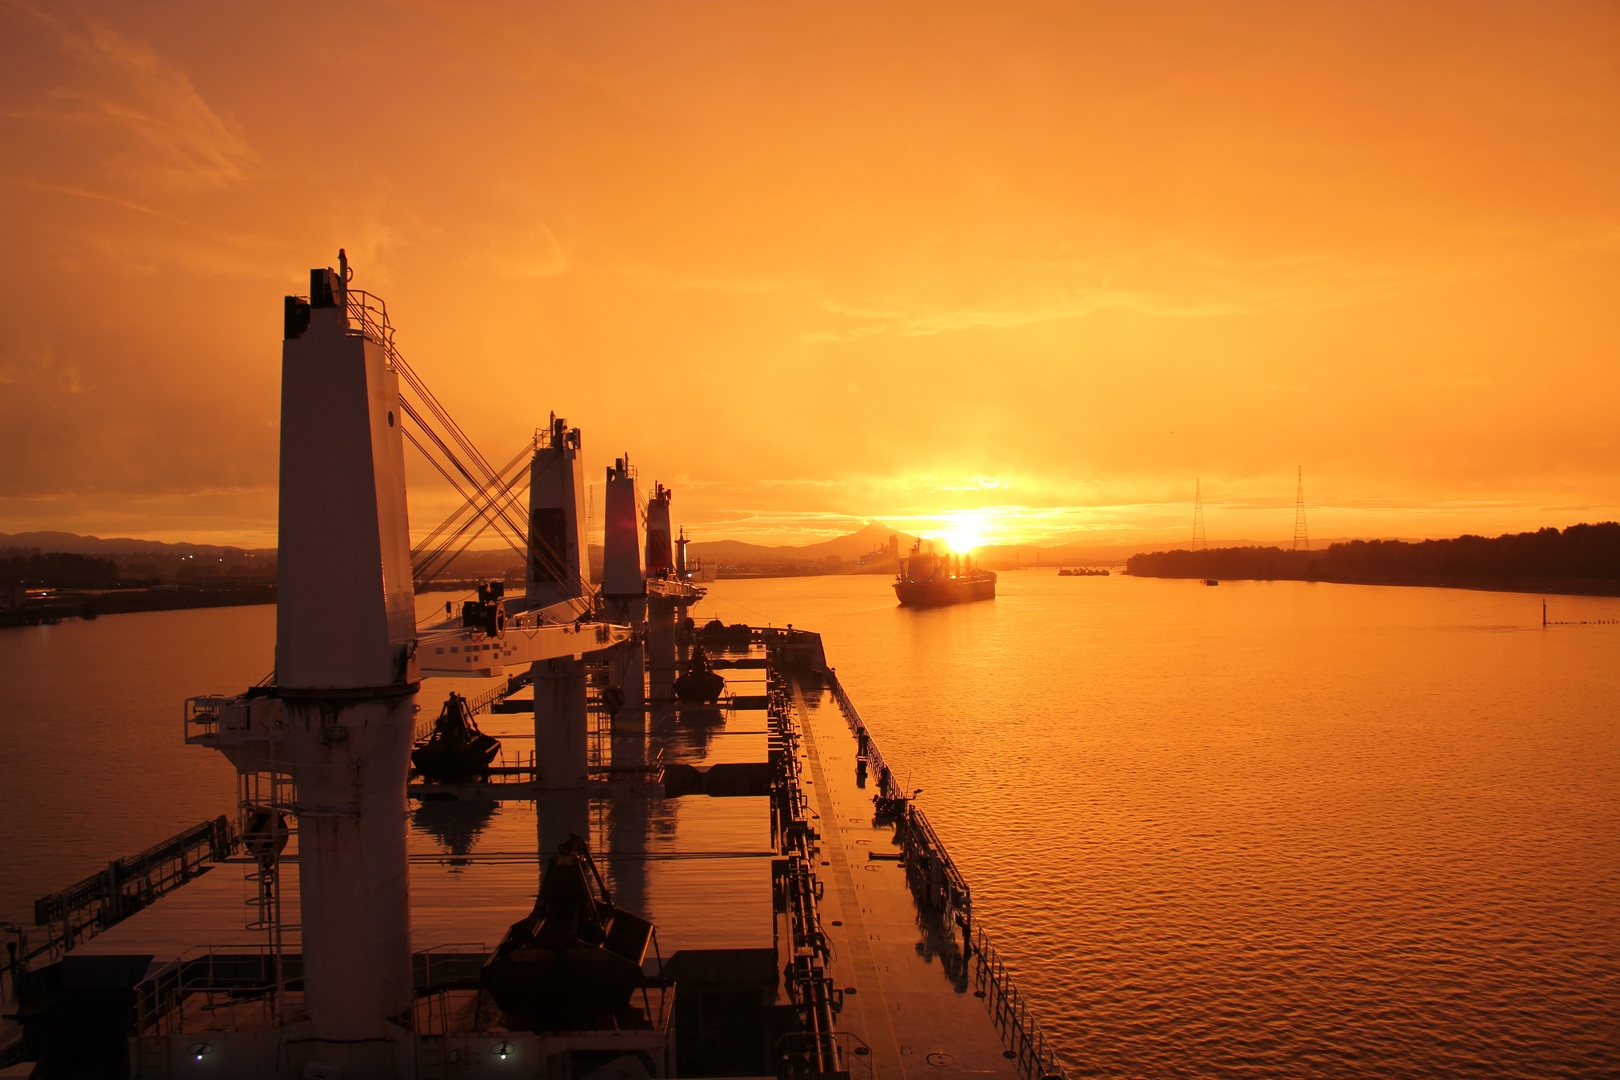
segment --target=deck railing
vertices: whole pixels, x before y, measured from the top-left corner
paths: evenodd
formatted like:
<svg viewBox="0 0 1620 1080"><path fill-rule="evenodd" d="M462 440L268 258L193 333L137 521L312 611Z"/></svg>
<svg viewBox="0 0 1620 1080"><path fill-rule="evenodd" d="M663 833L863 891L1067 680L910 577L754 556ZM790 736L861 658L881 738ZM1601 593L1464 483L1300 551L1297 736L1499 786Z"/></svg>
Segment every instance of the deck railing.
<svg viewBox="0 0 1620 1080"><path fill-rule="evenodd" d="M1064 1080L1066 1073L1006 966L981 927L975 927L973 934L974 967L973 978L976 994L983 994L993 1020L1009 1053L1015 1056L1022 1075L1028 1080Z"/></svg>
<svg viewBox="0 0 1620 1080"><path fill-rule="evenodd" d="M971 979L977 996L983 997L1009 1057L1016 1060L1023 1080L1067 1080L1067 1075L1014 979L983 929L973 918L971 893L966 882L922 810L910 804L900 826L909 884L920 907L939 914L949 933L961 928L964 944L971 942ZM825 676L846 721L862 742L867 758L884 782L884 797L903 796L872 736L832 669Z"/></svg>
<svg viewBox="0 0 1620 1080"><path fill-rule="evenodd" d="M108 868L34 902L35 931L4 923L4 928L11 938L0 961L0 1004L10 1003L20 982L35 961L53 963L73 948L207 870L209 866L230 856L240 843L240 833L230 820L223 816L192 827L138 853L109 863Z"/></svg>
<svg viewBox="0 0 1620 1080"><path fill-rule="evenodd" d="M88 877L63 890L38 899L34 911L36 925L42 926L68 919L93 906L101 909L95 914L103 929L166 891L195 877L203 861L227 858L237 839L228 819L224 815L199 824L137 854L110 863L107 870Z"/></svg>
<svg viewBox="0 0 1620 1080"><path fill-rule="evenodd" d="M879 793L886 798L899 798L904 794L885 761L879 748L838 679L835 670L829 668L827 676L835 699L844 713L847 721L861 743L868 761L879 779Z"/></svg>
<svg viewBox="0 0 1620 1080"><path fill-rule="evenodd" d="M384 347L391 365L398 359L394 343L394 332L388 317L385 302L379 297L364 291L350 288L346 290L346 314L350 324L350 334L358 334Z"/></svg>

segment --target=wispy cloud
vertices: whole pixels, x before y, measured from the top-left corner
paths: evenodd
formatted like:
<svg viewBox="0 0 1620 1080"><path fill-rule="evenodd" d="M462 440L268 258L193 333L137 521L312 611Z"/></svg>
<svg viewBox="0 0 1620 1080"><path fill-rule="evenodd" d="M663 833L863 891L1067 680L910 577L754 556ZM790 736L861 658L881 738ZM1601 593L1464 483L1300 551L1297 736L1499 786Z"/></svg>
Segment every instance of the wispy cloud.
<svg viewBox="0 0 1620 1080"><path fill-rule="evenodd" d="M1193 240L1161 240L1113 255L1043 259L974 254L922 267L896 263L886 275L896 283L886 290L836 283L836 267L820 273L696 274L645 264L604 269L672 290L767 296L793 295L832 320L800 335L806 342L851 343L877 337L927 337L978 329L1012 329L1122 310L1162 319L1197 319L1249 314L1317 312L1356 307L1445 283L1497 273L1528 258L1522 247L1509 256L1469 260L1378 259L1325 251L1290 253L1248 258L1218 254ZM1535 257L1555 257L1577 244L1608 247L1612 239L1600 229L1572 238L1546 238Z"/></svg>
<svg viewBox="0 0 1620 1080"><path fill-rule="evenodd" d="M87 133L101 168L121 185L154 192L194 192L228 187L250 177L259 159L239 127L204 101L183 66L94 19L65 19L29 5L11 2L6 8L12 15L48 29L60 49L77 64L76 76L66 84L46 91L30 108L10 112L8 119L32 123L43 138L59 131Z"/></svg>
<svg viewBox="0 0 1620 1080"><path fill-rule="evenodd" d="M1149 255L1133 254L1112 266L1099 262L1009 260L960 269L990 283L976 302L940 304L922 296L819 297L821 310L851 320L849 327L819 329L804 335L807 341L852 342L876 336L924 337L982 328L1009 329L1086 317L1112 310L1168 319L1212 318L1245 314L1320 311L1356 307L1457 278L1460 270L1424 265L1379 264L1326 253L1291 255L1244 261L1217 257L1188 245L1163 245ZM1466 273L1477 277L1503 269L1499 261L1474 264Z"/></svg>
<svg viewBox="0 0 1620 1080"><path fill-rule="evenodd" d="M502 276L521 279L537 279L554 277L566 273L572 264L568 253L545 222L537 222L530 227L501 235L489 241L483 249L469 256L466 262L476 267L490 270Z"/></svg>

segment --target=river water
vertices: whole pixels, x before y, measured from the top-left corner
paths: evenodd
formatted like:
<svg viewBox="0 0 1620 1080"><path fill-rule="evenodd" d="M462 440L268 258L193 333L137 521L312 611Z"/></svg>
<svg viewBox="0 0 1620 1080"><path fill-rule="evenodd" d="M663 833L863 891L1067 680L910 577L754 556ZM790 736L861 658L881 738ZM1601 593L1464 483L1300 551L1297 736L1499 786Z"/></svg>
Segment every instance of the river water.
<svg viewBox="0 0 1620 1080"><path fill-rule="evenodd" d="M1003 573L997 600L923 612L896 608L885 577L717 581L699 615L813 628L891 764L911 785L973 888L975 909L1074 1074L1113 1076L1620 1076L1620 625L1542 626L1539 596L1317 584L1058 578L1049 571ZM180 701L188 694L240 690L271 667L273 608L147 613L0 632L0 918L23 919L33 898L231 805L233 777L219 755L180 746ZM1552 597L1551 618L1569 622L1620 617L1620 600Z"/></svg>

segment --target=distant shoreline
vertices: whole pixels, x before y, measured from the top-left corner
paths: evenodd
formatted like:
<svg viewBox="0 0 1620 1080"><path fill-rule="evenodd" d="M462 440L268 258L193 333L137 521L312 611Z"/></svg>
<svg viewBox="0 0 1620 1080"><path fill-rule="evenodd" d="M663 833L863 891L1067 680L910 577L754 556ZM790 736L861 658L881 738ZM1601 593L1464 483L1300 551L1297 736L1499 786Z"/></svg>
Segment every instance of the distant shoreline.
<svg viewBox="0 0 1620 1080"><path fill-rule="evenodd" d="M1245 575L1239 574L1209 575L1133 572L1126 570L1125 576L1171 580L1200 580L1205 576L1221 581L1298 581L1310 583L1439 588L1546 595L1620 597L1620 581L1608 580L1517 579L1501 580L1464 579L1439 576L1426 578L1386 578L1319 575L1315 576L1280 575Z"/></svg>
<svg viewBox="0 0 1620 1080"><path fill-rule="evenodd" d="M53 624L67 618L93 619L102 616L128 613L273 604L276 600L276 585L261 585L215 588L192 588L136 589L89 593L71 592L29 602L21 607L0 609L0 628Z"/></svg>
<svg viewBox="0 0 1620 1080"><path fill-rule="evenodd" d="M1141 577L1231 580L1299 580L1331 583L1456 588L1510 592L1570 595L1620 596L1620 524L1609 522L1488 538L1472 536L1418 542L1388 541L1356 541L1335 543L1322 550L1286 550L1276 547L1181 549L1134 555L1127 560L1126 573Z"/></svg>

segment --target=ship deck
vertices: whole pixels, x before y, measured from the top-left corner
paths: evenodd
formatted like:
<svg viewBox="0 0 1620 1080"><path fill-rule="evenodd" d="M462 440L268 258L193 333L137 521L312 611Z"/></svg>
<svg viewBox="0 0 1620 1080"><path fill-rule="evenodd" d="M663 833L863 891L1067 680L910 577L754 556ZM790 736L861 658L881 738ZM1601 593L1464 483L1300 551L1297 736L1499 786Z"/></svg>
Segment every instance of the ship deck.
<svg viewBox="0 0 1620 1080"><path fill-rule="evenodd" d="M725 668L728 692L751 707L722 710L664 709L594 721L593 762L605 778L575 793L540 793L521 779L432 789L414 785L412 805L410 835L412 950L423 953L488 954L534 903L544 854L572 831L586 837L604 870L616 905L653 921L657 937L649 975L682 950L773 950L780 977L795 949L785 936L772 872L787 862L768 794L670 796L653 778L667 766L767 762L773 743L765 703L772 673L756 666ZM780 723L797 730L785 744L797 757L813 837L810 851L827 974L834 988L843 1070L853 1077L904 1078L953 1074L1032 1077L1053 1071L1005 1048L1018 1043L992 1013L1006 1002L1007 987L985 979L983 958L966 957L959 926L918 902L894 825L874 821L875 778L865 774L855 729L861 722L814 669L776 673ZM77 947L73 956L147 958L150 973L206 953L265 949L267 931L245 929L256 889L251 859L225 862ZM299 953L296 839L282 860L283 950ZM532 745L532 717L502 711L481 717L481 727L521 757ZM242 1012L182 1011L183 1031L245 1030ZM421 712L435 716L438 702L424 693ZM790 989L783 980L777 1004L790 1005ZM436 691L474 688L461 679ZM284 1000L296 1014L297 994Z"/></svg>
<svg viewBox="0 0 1620 1080"><path fill-rule="evenodd" d="M793 680L793 706L802 732L821 835L822 873L828 878L820 914L833 942L832 974L845 995L839 1026L859 1036L870 1047L875 1077L917 1077L953 1073L1018 1076L1019 1070L987 1015L982 993L976 997L958 938L917 905L900 860L894 826L873 823L873 780L858 781L858 746L847 719L828 688Z"/></svg>

